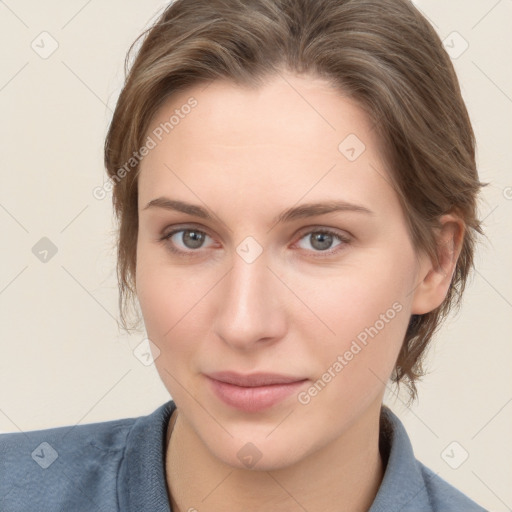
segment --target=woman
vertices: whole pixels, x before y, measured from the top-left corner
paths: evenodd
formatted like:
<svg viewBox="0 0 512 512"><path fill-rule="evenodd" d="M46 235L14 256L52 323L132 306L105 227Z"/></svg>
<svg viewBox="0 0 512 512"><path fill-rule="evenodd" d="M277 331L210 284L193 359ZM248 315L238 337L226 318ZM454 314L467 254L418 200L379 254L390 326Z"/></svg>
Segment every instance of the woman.
<svg viewBox="0 0 512 512"><path fill-rule="evenodd" d="M477 505L416 460L402 423L382 402L388 380L407 385L413 400L425 350L442 319L459 301L473 263L474 244L481 227L475 211L480 186L475 163L474 136L452 64L435 32L409 1L403 0L176 0L147 33L122 90L105 143L105 161L119 225L118 264L124 326L131 298L139 302L155 366L173 399L145 417L2 436L2 510L43 510L271 511L482 511Z"/></svg>

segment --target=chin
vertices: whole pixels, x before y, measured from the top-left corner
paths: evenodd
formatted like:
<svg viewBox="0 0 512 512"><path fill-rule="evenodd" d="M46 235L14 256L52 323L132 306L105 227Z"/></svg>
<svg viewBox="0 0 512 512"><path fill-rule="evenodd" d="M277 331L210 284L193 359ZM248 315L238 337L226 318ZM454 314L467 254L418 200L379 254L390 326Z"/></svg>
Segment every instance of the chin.
<svg viewBox="0 0 512 512"><path fill-rule="evenodd" d="M261 471L273 471L286 468L295 464L308 456L308 451L313 450L312 446L307 446L297 438L296 434L283 432L278 436L270 440L267 433L256 436L249 435L245 436L225 437L221 442L218 438L206 439L206 445L211 454L217 459L229 466L240 470ZM300 451L296 450L300 446Z"/></svg>

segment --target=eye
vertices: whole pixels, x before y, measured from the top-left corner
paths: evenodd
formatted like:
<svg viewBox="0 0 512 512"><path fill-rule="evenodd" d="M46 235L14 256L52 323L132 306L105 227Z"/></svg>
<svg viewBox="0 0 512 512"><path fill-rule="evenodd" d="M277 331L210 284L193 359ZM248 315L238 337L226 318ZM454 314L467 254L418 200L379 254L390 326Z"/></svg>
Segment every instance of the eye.
<svg viewBox="0 0 512 512"><path fill-rule="evenodd" d="M179 229L176 229L164 235L160 241L169 242L169 249L173 252L182 253L199 252L195 250L197 249L205 248L203 246L207 238L212 239L203 231L192 228L183 228Z"/></svg>
<svg viewBox="0 0 512 512"><path fill-rule="evenodd" d="M303 234L297 244L302 249L315 253L315 256L323 257L331 255L343 249L343 247L351 241L348 237L329 229L323 228L317 228ZM173 230L163 235L159 240L165 243L170 251L179 255L185 255L192 256L200 253L199 249L204 249L209 247L206 245L207 239L213 240L206 232L192 227L187 228L181 227Z"/></svg>
<svg viewBox="0 0 512 512"><path fill-rule="evenodd" d="M305 234L297 244L303 249L312 250L317 253L325 253L328 255L337 252L341 249L333 250L332 249L346 244L350 241L348 237L342 235L334 231L325 228L323 229L316 229ZM338 240L338 244L332 244Z"/></svg>

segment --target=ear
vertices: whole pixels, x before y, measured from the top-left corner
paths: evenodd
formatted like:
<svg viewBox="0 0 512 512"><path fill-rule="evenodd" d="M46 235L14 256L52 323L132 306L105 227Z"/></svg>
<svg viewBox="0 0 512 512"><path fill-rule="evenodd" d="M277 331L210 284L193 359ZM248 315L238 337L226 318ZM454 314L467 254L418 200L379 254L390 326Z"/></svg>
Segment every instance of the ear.
<svg viewBox="0 0 512 512"><path fill-rule="evenodd" d="M437 232L437 252L439 259L439 266L425 254L421 256L412 306L411 313L421 315L429 312L440 306L445 298L450 286L462 245L465 228L464 222L455 214L450 213L440 217L441 226Z"/></svg>

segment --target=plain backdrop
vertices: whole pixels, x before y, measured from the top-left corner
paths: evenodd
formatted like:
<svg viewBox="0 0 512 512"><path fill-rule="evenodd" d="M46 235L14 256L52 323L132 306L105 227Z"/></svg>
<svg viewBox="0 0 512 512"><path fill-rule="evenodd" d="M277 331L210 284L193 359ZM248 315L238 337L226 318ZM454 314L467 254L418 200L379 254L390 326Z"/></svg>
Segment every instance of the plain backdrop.
<svg viewBox="0 0 512 512"><path fill-rule="evenodd" d="M91 191L104 182L103 141L122 84L124 59L128 46L159 14L166 3L159 0L66 0L8 0L0 2L1 63L0 74L1 179L0 194L1 252L0 281L1 344L0 361L0 431L11 432L145 415L170 398L153 365L146 366L132 353L146 334L127 335L117 330L117 291L111 198L95 199ZM445 323L428 355L430 373L419 386L419 401L407 410L402 397L390 391L385 401L404 421L418 458L442 477L491 510L504 511L512 508L512 441L511 319L512 315L512 160L511 141L512 115L512 0L421 0L415 3L433 24L453 58L478 141L478 161L481 180L489 183L479 205L488 238L477 250L477 271L469 284L461 312ZM40 248L47 250L46 261L41 261Z"/></svg>

